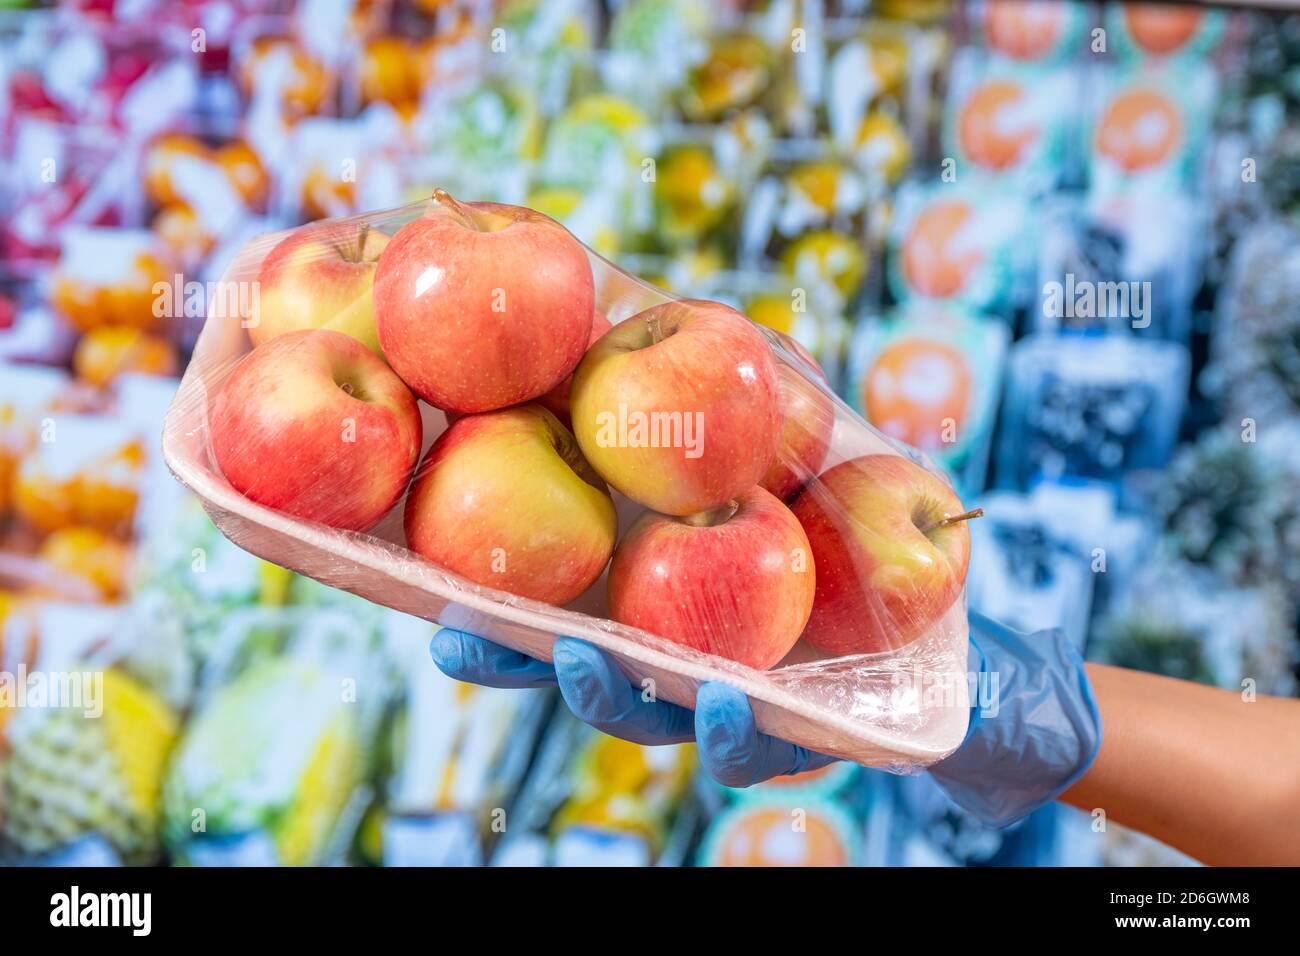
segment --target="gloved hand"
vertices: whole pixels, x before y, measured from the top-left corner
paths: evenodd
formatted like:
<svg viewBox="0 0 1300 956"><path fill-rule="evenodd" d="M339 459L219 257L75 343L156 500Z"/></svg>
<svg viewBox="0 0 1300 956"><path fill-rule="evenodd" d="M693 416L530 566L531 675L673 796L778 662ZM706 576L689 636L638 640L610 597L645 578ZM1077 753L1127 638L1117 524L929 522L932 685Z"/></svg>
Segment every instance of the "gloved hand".
<svg viewBox="0 0 1300 956"><path fill-rule="evenodd" d="M969 670L978 676L966 738L956 752L928 769L940 788L959 806L989 826L1007 827L1060 796L1083 776L1095 758L1101 742L1101 717L1079 652L1059 629L1024 635L974 612L970 614Z"/></svg>
<svg viewBox="0 0 1300 956"><path fill-rule="evenodd" d="M973 699L969 733L958 751L929 770L955 803L990 825L1008 826L1067 790L1091 764L1100 742L1100 719L1080 656L1059 632L1049 631L1026 637L976 614L971 614L971 663L986 697ZM777 775L798 773L824 766L835 759L758 732L747 696L726 684L706 682L698 691L695 712L666 702L646 701L609 656L586 642L562 636L553 647L553 666L465 633L444 628L432 639L432 659L447 676L489 686L515 688L557 686L574 715L605 733L647 745L696 741L702 765L725 786L746 787Z"/></svg>

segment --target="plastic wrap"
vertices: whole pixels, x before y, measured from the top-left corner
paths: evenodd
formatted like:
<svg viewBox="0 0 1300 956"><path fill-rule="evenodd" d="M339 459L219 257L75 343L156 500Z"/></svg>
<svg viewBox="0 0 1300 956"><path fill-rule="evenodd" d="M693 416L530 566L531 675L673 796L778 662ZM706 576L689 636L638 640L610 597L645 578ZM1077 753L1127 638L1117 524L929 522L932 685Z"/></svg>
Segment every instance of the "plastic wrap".
<svg viewBox="0 0 1300 956"><path fill-rule="evenodd" d="M916 454L877 433L838 399L795 342L716 303L680 302L609 264L541 214L488 204L462 205L440 193L437 200L258 238L238 253L222 280L208 287L209 317L167 419L163 447L168 465L233 542L265 559L388 607L480 635L545 660L556 635L574 635L608 650L647 695L691 707L702 681L725 681L750 696L760 729L814 750L897 771L925 767L953 751L965 736L969 710L964 579L970 549L964 509L944 479ZM361 345L369 302L377 319L379 351ZM299 244L273 271L261 266L286 239ZM571 414L576 437L550 411ZM412 396L402 380L449 411ZM602 338L596 314L615 325ZM541 396L541 402L488 411Z"/></svg>

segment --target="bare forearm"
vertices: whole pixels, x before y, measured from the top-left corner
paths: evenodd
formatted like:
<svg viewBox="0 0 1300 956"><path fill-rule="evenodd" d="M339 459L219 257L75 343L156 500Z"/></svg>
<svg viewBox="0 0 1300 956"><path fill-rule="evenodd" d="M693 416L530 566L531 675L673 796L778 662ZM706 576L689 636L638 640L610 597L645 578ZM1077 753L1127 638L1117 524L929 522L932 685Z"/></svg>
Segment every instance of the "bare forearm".
<svg viewBox="0 0 1300 956"><path fill-rule="evenodd" d="M1138 829L1208 864L1267 865L1300 863L1300 701L1263 697L1247 702L1240 694L1118 668L1089 664L1087 669L1102 716L1103 742L1093 766L1061 799L1086 811L1104 809L1107 819Z"/></svg>

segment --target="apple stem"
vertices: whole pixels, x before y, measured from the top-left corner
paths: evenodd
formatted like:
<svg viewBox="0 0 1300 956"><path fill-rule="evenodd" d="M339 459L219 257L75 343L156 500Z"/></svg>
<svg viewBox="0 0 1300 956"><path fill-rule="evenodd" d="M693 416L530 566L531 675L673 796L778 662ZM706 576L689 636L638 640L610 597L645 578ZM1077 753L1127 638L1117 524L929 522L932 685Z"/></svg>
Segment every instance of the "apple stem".
<svg viewBox="0 0 1300 956"><path fill-rule="evenodd" d="M958 515L946 516L939 521L923 529L923 533L928 533L941 527L945 527L984 516L984 512L982 508L977 508Z"/></svg>
<svg viewBox="0 0 1300 956"><path fill-rule="evenodd" d="M733 500L717 508L682 517L678 519L683 523L693 527L710 527L724 523L734 516L738 511L740 506L738 501Z"/></svg>
<svg viewBox="0 0 1300 956"><path fill-rule="evenodd" d="M355 249L355 255L352 257L348 257L350 261L357 262L362 262L365 258L365 253L367 238L371 227L369 223L363 223L358 230Z"/></svg>
<svg viewBox="0 0 1300 956"><path fill-rule="evenodd" d="M433 191L433 200L438 204L446 207L454 214L467 226L477 230L478 227L469 209L440 187Z"/></svg>

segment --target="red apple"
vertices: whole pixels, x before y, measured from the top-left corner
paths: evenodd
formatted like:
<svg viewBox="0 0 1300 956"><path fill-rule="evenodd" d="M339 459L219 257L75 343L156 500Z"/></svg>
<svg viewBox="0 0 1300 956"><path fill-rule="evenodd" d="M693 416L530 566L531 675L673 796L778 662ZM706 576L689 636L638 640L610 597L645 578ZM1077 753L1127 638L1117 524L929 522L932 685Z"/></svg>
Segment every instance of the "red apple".
<svg viewBox="0 0 1300 956"><path fill-rule="evenodd" d="M571 427L570 404L570 392L572 384L572 375L538 399L538 403L554 414L567 427ZM588 350L613 326L601 311L595 309L588 345Z"/></svg>
<svg viewBox="0 0 1300 956"><path fill-rule="evenodd" d="M464 413L485 411L527 401L547 393L570 375L588 345L594 307L594 281L584 248L558 223L527 208L488 203L459 204L440 190L434 194L439 203L427 215L402 227L381 257L375 280L375 302L380 342L391 366L421 398L444 410Z"/></svg>
<svg viewBox="0 0 1300 956"><path fill-rule="evenodd" d="M613 550L617 534L617 514L604 482L582 455L572 435L546 409L530 404L460 418L434 443L418 471L406 503L405 526L409 546L424 557L476 583L558 606L581 595L601 574Z"/></svg>
<svg viewBox="0 0 1300 956"><path fill-rule="evenodd" d="M959 599L968 567L970 543L965 521L980 512L963 513L962 504L950 487L939 478L905 458L894 455L869 455L838 464L811 482L792 508L807 534L817 570L816 599L804 638L821 650L835 655L872 653L902 647L919 637Z"/></svg>
<svg viewBox="0 0 1300 956"><path fill-rule="evenodd" d="M211 443L219 467L234 488L256 502L298 517L349 530L363 531L376 523L396 502L407 485L420 451L422 428L417 403L402 381L375 355L351 337L331 330L288 332L256 348L241 360L216 394L211 417Z"/></svg>
<svg viewBox="0 0 1300 956"><path fill-rule="evenodd" d="M615 554L608 581L610 613L615 620L653 632L671 641L762 670L780 662L798 640L812 609L816 579L809 541L789 508L760 487L752 487L731 503L712 512L686 517L668 517L647 511L630 530Z"/></svg>
<svg viewBox="0 0 1300 956"><path fill-rule="evenodd" d="M257 321L249 327L250 338L256 346L284 333L306 329L331 329L349 335L382 357L375 325L372 288L378 257L389 241L387 236L365 225L327 222L298 229L272 249L260 268Z"/></svg>
<svg viewBox="0 0 1300 956"><path fill-rule="evenodd" d="M685 300L652 307L616 325L588 351L575 374L570 399L574 432L585 456L606 480L625 495L663 514L686 515L718 508L760 482L777 452L782 423L776 362L763 335L741 314L719 303Z"/></svg>
<svg viewBox="0 0 1300 956"><path fill-rule="evenodd" d="M835 420L834 404L825 391L799 371L783 363L778 363L777 367L780 383L783 418L780 446L767 472L759 483L778 498L787 501L818 473L827 455Z"/></svg>

